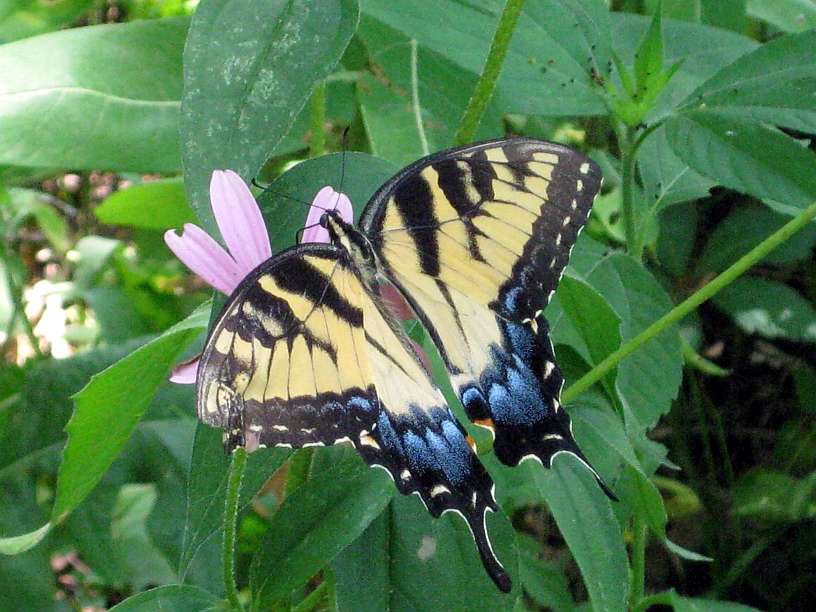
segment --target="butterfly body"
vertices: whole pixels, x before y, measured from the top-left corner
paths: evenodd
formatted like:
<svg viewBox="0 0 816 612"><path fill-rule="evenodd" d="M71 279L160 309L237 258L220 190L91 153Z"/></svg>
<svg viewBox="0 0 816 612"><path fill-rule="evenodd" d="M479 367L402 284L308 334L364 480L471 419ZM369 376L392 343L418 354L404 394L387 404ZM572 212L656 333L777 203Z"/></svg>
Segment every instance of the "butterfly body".
<svg viewBox="0 0 816 612"><path fill-rule="evenodd" d="M541 313L555 288L600 184L600 170L584 156L562 146L524 138L489 142L443 152L417 162L396 175L373 196L356 228L331 211L320 220L329 232L332 244L303 244L267 260L238 286L226 305L209 338L198 373L198 416L205 422L225 429L226 447L270 445L300 447L351 441L366 462L387 469L401 493L417 493L433 517L452 510L465 518L488 573L502 590L510 590L510 580L490 546L485 520L487 511L497 511L492 482L401 326L378 294L381 282L391 283L411 306L439 350L454 389L470 420L494 433L496 457L510 466L530 457L549 467L554 454L567 451L582 460L611 495L573 440L569 417L558 401L563 382Z"/></svg>

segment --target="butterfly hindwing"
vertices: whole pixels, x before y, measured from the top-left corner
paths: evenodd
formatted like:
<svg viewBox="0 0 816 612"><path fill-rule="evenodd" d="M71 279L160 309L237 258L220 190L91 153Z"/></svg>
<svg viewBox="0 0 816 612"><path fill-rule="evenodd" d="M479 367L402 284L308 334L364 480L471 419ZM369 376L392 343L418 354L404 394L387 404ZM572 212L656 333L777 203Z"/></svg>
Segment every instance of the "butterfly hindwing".
<svg viewBox="0 0 816 612"><path fill-rule="evenodd" d="M225 429L226 447L269 445L298 447L350 441L368 464L386 468L402 494L417 493L433 516L456 510L467 521L486 569L503 591L510 589L510 581L491 548L486 529L486 511L497 509L491 479L468 444L464 433L431 380L401 328L364 285L342 251L330 245L302 245L268 261L241 283L230 299L209 337L198 372L198 412L202 421Z"/></svg>
<svg viewBox="0 0 816 612"><path fill-rule="evenodd" d="M555 362L544 319L539 317L556 287L579 232L585 222L601 180L600 168L584 155L560 145L527 139L510 139L445 151L415 163L379 189L363 214L362 229L370 239L388 275L417 312L443 357L454 387L471 420L495 432L495 451L502 462L513 465L530 456L548 466L556 452L567 451L586 461L572 438L569 418L558 402L563 379Z"/></svg>

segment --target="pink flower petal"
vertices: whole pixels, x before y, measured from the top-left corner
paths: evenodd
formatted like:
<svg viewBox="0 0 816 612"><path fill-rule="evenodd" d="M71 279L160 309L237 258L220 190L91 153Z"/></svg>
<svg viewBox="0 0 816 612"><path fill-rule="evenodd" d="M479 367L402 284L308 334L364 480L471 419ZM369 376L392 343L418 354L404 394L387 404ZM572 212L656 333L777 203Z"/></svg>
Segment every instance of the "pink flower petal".
<svg viewBox="0 0 816 612"><path fill-rule="evenodd" d="M247 274L261 263L271 257L271 248L268 234L259 207L246 184L241 177L231 170L222 171L216 170L212 175L210 186L211 205L220 231L231 255L238 264L243 275Z"/></svg>
<svg viewBox="0 0 816 612"><path fill-rule="evenodd" d="M327 210L331 210L332 206L332 202L336 193L331 186L325 186L316 194L308 211L303 233L301 239L301 243L313 242L324 243L330 242L330 238L327 229L321 227L319 223L322 216Z"/></svg>
<svg viewBox="0 0 816 612"><path fill-rule="evenodd" d="M349 223L353 223L354 219L353 207L351 202L347 195L340 193L336 203L333 208L339 212L343 220Z"/></svg>
<svg viewBox="0 0 816 612"><path fill-rule="evenodd" d="M244 275L238 265L216 241L200 228L192 224L185 224L183 233L180 237L174 230L168 230L164 236L166 244L183 263L215 289L228 295L236 288Z"/></svg>
<svg viewBox="0 0 816 612"><path fill-rule="evenodd" d="M201 355L200 353L191 359L180 363L174 368L169 379L172 382L179 384L195 384L197 380L197 371Z"/></svg>
<svg viewBox="0 0 816 612"><path fill-rule="evenodd" d="M342 219L348 223L353 223L353 208L350 200L347 195L336 191L331 186L324 186L316 195L308 212L304 232L301 239L301 243L310 242L329 243L330 239L328 231L319 225L320 218L327 210L337 210L340 214Z"/></svg>

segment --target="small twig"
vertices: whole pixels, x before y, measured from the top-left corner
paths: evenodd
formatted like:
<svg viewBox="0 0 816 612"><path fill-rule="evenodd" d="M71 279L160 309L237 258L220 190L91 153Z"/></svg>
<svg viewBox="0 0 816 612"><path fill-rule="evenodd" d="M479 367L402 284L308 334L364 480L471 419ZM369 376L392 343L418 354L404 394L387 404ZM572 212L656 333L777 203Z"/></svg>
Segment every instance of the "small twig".
<svg viewBox="0 0 816 612"><path fill-rule="evenodd" d="M430 151L422 119L422 110L420 105L419 96L418 65L418 52L416 39L411 39L410 43L411 53L411 83L412 103L414 116L422 150L422 154L426 156L430 154Z"/></svg>
<svg viewBox="0 0 816 612"><path fill-rule="evenodd" d="M793 219L754 248L706 285L682 302L669 312L608 356L563 393L562 398L565 404L587 390L638 348L676 323L735 280L755 264L762 260L771 252L808 224L816 215L816 201Z"/></svg>
<svg viewBox="0 0 816 612"><path fill-rule="evenodd" d="M235 558L237 518L241 483L243 479L247 458L245 449L238 447L233 453L229 471L225 505L223 531L223 574L224 584L227 601L233 610L242 612L244 608L240 601L236 584L235 567Z"/></svg>
<svg viewBox="0 0 816 612"><path fill-rule="evenodd" d="M483 70L470 99L454 138L455 144L462 145L472 141L494 90L519 16L524 4L524 0L507 0L499 20Z"/></svg>

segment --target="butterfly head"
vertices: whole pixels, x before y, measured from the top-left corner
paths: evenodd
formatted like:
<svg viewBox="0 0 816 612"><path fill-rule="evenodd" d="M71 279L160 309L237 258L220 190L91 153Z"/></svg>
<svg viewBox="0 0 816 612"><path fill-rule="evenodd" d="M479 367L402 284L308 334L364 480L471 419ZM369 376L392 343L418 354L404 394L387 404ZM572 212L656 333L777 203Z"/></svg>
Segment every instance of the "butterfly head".
<svg viewBox="0 0 816 612"><path fill-rule="evenodd" d="M346 251L358 265L365 264L374 265L374 254L368 239L352 225L346 222L337 211L331 210L323 214L320 220L320 225L328 230L332 244Z"/></svg>

